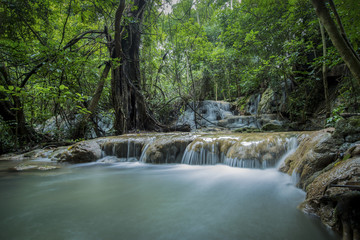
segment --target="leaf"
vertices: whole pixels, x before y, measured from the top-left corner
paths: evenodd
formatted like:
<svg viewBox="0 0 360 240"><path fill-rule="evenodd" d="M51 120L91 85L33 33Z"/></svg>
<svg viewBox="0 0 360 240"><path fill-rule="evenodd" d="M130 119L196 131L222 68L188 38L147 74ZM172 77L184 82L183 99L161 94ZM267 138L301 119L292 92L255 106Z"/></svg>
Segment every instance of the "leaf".
<svg viewBox="0 0 360 240"><path fill-rule="evenodd" d="M69 88L64 85L60 85L59 88L62 92L64 90Z"/></svg>

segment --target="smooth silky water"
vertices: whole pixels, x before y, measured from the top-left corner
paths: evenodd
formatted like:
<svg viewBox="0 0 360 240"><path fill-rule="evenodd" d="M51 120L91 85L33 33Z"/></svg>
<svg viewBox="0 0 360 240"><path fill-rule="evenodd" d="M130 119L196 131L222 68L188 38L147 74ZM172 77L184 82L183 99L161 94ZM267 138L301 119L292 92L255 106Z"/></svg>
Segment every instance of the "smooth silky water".
<svg viewBox="0 0 360 240"><path fill-rule="evenodd" d="M135 162L123 162L119 163L101 163L72 165L54 172L36 173L22 173L0 174L1 199L0 204L0 239L177 239L287 239L291 240L316 239L340 239L325 227L318 220L299 211L296 206L305 199L305 193L292 185L290 177L273 169L252 169L236 168L223 165L205 166L192 166L183 164L154 165Z"/></svg>

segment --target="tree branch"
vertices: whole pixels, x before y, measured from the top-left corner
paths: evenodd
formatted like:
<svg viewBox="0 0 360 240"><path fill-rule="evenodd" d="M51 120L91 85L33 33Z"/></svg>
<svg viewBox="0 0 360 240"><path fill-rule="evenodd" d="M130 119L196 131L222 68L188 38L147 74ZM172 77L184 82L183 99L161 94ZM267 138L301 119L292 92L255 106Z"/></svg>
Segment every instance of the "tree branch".
<svg viewBox="0 0 360 240"><path fill-rule="evenodd" d="M52 60L57 56L53 54L42 62L34 67L31 71L26 74L25 73L25 77L21 83L20 86L22 89L26 84L27 82L33 74L34 74L46 63ZM97 34L101 34L105 33L103 31L91 30L89 31L87 31L78 35L68 42L62 49L62 51L67 50L65 49L69 48L74 45L82 39L88 34L92 34L97 33Z"/></svg>
<svg viewBox="0 0 360 240"><path fill-rule="evenodd" d="M65 37L66 26L71 12L71 6L72 0L70 0L68 11L67 15L63 28L62 34L62 38L59 45L59 50L60 48L62 43Z"/></svg>

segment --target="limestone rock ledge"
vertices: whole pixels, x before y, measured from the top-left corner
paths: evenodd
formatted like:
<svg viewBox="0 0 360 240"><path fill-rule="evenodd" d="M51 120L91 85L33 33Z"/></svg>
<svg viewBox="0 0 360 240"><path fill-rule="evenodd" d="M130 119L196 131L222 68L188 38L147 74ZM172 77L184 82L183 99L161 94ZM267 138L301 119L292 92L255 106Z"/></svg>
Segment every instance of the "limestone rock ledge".
<svg viewBox="0 0 360 240"><path fill-rule="evenodd" d="M300 143L296 151L285 160L285 164L280 170L292 176L295 180L298 187L306 191L306 200L298 207L302 210L307 213L318 216L325 225L342 234L343 239L360 239L360 133L360 128L356 119L350 119L346 120L341 120L335 127L335 129L327 129L302 135L298 138Z"/></svg>

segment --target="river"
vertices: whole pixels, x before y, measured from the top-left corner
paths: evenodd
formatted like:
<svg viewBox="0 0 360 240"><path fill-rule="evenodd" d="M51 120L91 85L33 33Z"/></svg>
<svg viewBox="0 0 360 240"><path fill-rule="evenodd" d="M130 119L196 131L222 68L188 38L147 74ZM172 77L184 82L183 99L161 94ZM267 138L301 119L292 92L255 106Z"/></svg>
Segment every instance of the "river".
<svg viewBox="0 0 360 240"><path fill-rule="evenodd" d="M209 166L192 166L185 164L169 164L157 165L138 162L129 162L101 163L95 163L68 165L61 169L48 172L12 173L4 173L0 175L0 239L121 239L125 240L138 239L192 239L196 240L207 239L244 239L302 240L341 239L321 224L319 220L298 210L296 206L304 200L305 194L302 190L295 188L289 176L279 172L275 168L265 169L250 169L230 167L220 164Z"/></svg>

